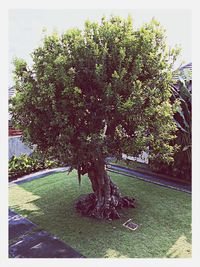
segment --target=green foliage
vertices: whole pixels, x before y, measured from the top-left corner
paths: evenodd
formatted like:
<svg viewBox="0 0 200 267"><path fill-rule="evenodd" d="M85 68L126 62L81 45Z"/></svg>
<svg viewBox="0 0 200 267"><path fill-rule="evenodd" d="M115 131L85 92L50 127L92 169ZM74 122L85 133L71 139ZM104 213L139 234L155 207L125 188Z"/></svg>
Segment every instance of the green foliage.
<svg viewBox="0 0 200 267"><path fill-rule="evenodd" d="M190 87L190 77L184 79L179 75L179 79L176 85L172 85L173 94L171 99L174 102L178 100L180 104L176 109L176 111L174 115L174 119L176 123L178 128L177 137L173 141L173 145L179 146L179 148L174 155L174 162L168 166L164 164L160 164L159 162L153 162L153 168L160 172L164 172L171 175L176 176L184 180L184 179L191 180L191 146L192 148L191 139L192 124L191 119L191 111L192 97Z"/></svg>
<svg viewBox="0 0 200 267"><path fill-rule="evenodd" d="M172 68L178 54L178 49L169 49L166 43L165 31L155 19L144 25L139 29L133 28L131 17L124 19L117 17L112 17L108 20L103 16L101 23L86 21L84 30L74 29L69 30L61 36L55 33L44 38L43 45L34 50L32 54L33 63L32 67L28 67L23 60L15 60L15 77L17 94L12 100L13 123L23 131L24 140L30 145L36 144L38 149L75 168L86 165L99 155L103 157L112 156L121 157L122 152L133 155L137 155L142 151L148 151L151 158L157 158L168 162L173 160L174 147L170 145L170 141L175 137L176 125L173 119L174 108L170 101L170 83L172 79Z"/></svg>
<svg viewBox="0 0 200 267"><path fill-rule="evenodd" d="M180 100L181 105L178 110L175 114L174 117L177 124L179 130L177 134L177 138L173 141L179 145L180 149L175 155L175 158L173 166L173 172L177 174L175 175L181 176L185 175L186 179L191 179L191 147L192 149L191 133L192 129L191 112L192 96L189 88L190 84L190 80L183 80L180 76L179 79L178 84L178 88L179 89L174 92L174 98L176 98Z"/></svg>
<svg viewBox="0 0 200 267"><path fill-rule="evenodd" d="M51 160L39 158L41 159L39 159L33 155L34 156L29 156L25 154L22 155L18 157L14 156L9 160L9 179L14 179L33 172L48 168L53 168L58 166L57 162Z"/></svg>
<svg viewBox="0 0 200 267"><path fill-rule="evenodd" d="M178 84L178 90L174 91L174 97L179 99L181 104L181 105L175 114L175 120L179 130L177 138L178 138L178 142L181 146L181 150L182 152L186 152L186 156L188 160L188 163L191 163L191 132L192 128L191 117L191 110L192 98L191 93L189 89L190 81L188 80L183 80L180 76Z"/></svg>

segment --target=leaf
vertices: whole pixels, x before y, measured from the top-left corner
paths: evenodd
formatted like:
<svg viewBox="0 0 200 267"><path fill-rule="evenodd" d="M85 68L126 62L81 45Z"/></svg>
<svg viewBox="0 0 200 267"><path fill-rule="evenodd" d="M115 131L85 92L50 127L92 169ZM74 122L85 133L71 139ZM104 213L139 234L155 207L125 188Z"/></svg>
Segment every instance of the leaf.
<svg viewBox="0 0 200 267"><path fill-rule="evenodd" d="M79 164L77 168L78 177L79 187L81 183L81 168Z"/></svg>
<svg viewBox="0 0 200 267"><path fill-rule="evenodd" d="M184 87L186 87L185 82L185 81L182 76L179 75L178 79L179 77L179 80Z"/></svg>
<svg viewBox="0 0 200 267"><path fill-rule="evenodd" d="M176 124L179 129L186 133L187 133L189 132L185 130L176 119L174 119Z"/></svg>
<svg viewBox="0 0 200 267"><path fill-rule="evenodd" d="M185 151L189 149L190 147L191 149L191 145L186 145L188 146L183 147L182 151Z"/></svg>
<svg viewBox="0 0 200 267"><path fill-rule="evenodd" d="M177 113L179 113L183 120L185 127L186 128L188 129L189 127L189 125L185 118L184 114L182 109Z"/></svg>

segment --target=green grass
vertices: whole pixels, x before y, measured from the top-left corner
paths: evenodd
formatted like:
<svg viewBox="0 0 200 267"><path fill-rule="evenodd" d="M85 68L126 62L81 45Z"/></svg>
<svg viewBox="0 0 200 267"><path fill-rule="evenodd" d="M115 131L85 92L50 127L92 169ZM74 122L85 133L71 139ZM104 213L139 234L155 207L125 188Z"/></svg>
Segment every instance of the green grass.
<svg viewBox="0 0 200 267"><path fill-rule="evenodd" d="M137 201L137 205L135 209L125 209L121 211L121 219L113 221L100 221L95 219L82 217L75 212L74 205L77 198L82 194L91 192L91 188L89 180L87 176L83 176L81 186L78 185L76 172L73 172L68 175L65 173L57 173L46 177L10 187L9 196L9 202L10 206L13 210L26 217L44 229L55 235L87 257L92 258L122 257L131 258L143 258L147 257L151 258L176 257L191 257L191 196L186 193L148 183L140 180L116 174L110 173L112 179L120 188L123 195L133 196ZM121 225L129 218L133 218L133 221L141 225L136 231L129 230Z"/></svg>

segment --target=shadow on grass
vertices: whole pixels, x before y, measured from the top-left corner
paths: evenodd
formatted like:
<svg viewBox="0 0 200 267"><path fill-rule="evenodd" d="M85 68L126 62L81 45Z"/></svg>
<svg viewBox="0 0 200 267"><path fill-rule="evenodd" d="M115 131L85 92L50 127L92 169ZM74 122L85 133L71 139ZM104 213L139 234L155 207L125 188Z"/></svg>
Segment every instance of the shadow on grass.
<svg viewBox="0 0 200 267"><path fill-rule="evenodd" d="M76 213L74 207L75 201L81 194L85 194L91 192L91 188L88 177L84 176L80 188L78 185L76 174L77 173L73 172L69 175L62 173L49 175L44 178L14 186L10 188L10 205L12 209L29 219L47 231L55 235L87 257L92 258L105 258L109 257L124 258L139 258L188 257L191 253L191 227L191 196L185 193L147 183L146 182L116 174L111 174L112 179L120 188L123 195L133 196L137 201L137 205L135 209L125 209L121 210L121 219L113 221L100 221L95 219L83 217ZM134 221L140 225L136 231L132 231L125 228L121 225L129 218L133 218Z"/></svg>

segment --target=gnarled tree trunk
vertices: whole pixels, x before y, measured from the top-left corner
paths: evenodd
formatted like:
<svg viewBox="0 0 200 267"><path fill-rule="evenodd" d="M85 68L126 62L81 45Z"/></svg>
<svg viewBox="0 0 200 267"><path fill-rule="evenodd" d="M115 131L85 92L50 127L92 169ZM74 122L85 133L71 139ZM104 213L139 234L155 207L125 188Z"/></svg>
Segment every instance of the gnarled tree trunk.
<svg viewBox="0 0 200 267"><path fill-rule="evenodd" d="M87 216L94 217L98 219L108 219L112 220L120 217L118 210L123 207L134 207L134 199L127 197L122 197L117 186L112 182L108 174L107 174L104 160L100 159L92 163L86 170L82 170L80 174L88 173L88 176L91 182L92 186L94 192L88 195L83 195L85 196L80 197L76 204L76 208L82 215Z"/></svg>

